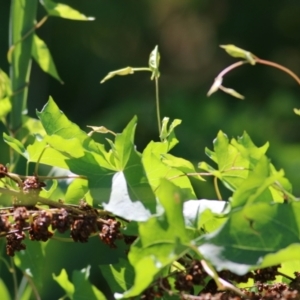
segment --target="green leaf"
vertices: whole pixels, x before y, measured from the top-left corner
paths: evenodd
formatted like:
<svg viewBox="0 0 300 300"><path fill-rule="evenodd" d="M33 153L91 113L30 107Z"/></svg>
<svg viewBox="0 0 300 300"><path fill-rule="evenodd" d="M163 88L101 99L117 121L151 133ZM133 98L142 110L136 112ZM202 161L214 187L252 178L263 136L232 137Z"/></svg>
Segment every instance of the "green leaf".
<svg viewBox="0 0 300 300"><path fill-rule="evenodd" d="M29 156L28 157L28 161L31 162L36 162L39 158L43 150L44 152L40 161L40 163L45 164L50 166L54 166L59 167L65 169L69 169L69 167L66 162L67 158L65 155L54 149L48 147L45 151L45 149L48 145L45 140L41 140L36 139L33 144L28 145L27 150Z"/></svg>
<svg viewBox="0 0 300 300"><path fill-rule="evenodd" d="M225 49L226 52L233 57L242 58L248 61L251 65L255 65L257 57L250 52L230 44L231 45L220 45L221 48Z"/></svg>
<svg viewBox="0 0 300 300"><path fill-rule="evenodd" d="M65 269L62 269L60 274L56 276L55 274L52 274L53 278L61 287L65 292L67 296L71 299L73 299L73 295L74 295L75 288L73 283L69 281L68 276L68 275Z"/></svg>
<svg viewBox="0 0 300 300"><path fill-rule="evenodd" d="M88 17L76 10L65 4L59 3L49 0L42 0L41 3L45 8L50 16L55 16L68 19L75 20L86 21L90 21L96 19L93 17Z"/></svg>
<svg viewBox="0 0 300 300"><path fill-rule="evenodd" d="M255 167L257 163L264 155L268 147L268 143L261 147L255 146L247 133L244 132L243 136L237 139L238 140L233 139L229 142L228 137L220 130L214 142L214 148L215 152L206 149L206 153L218 166L218 171L217 171L206 163L199 163L198 167L218 177L228 189L235 191L244 181Z"/></svg>
<svg viewBox="0 0 300 300"><path fill-rule="evenodd" d="M248 204L255 202L270 202L274 201L274 197L272 195L271 185L275 183L279 180L284 176L284 171L275 172L272 174L270 174L269 161L264 155L257 164L254 169L250 174L248 178L243 182L235 192L233 196L231 201L232 207L242 206Z"/></svg>
<svg viewBox="0 0 300 300"><path fill-rule="evenodd" d="M28 160L29 159L29 155L23 144L18 140L8 135L4 132L3 134L3 138L6 143L18 153L20 154Z"/></svg>
<svg viewBox="0 0 300 300"><path fill-rule="evenodd" d="M133 74L134 72L134 68L130 67L125 67L127 68L124 68L117 70L109 72L108 75L103 78L100 82L101 83L103 83L108 80L117 75L121 76L130 75L128 74Z"/></svg>
<svg viewBox="0 0 300 300"><path fill-rule="evenodd" d="M11 83L10 79L6 73L1 69L0 70L0 100L6 97L11 95Z"/></svg>
<svg viewBox="0 0 300 300"><path fill-rule="evenodd" d="M52 98L53 97L49 97L49 101L47 103L43 108L41 112L36 112L46 131L49 136L55 134L67 139L74 138L76 137L78 140L83 141L88 138L87 134L79 128L79 126L71 122L65 115L58 107Z"/></svg>
<svg viewBox="0 0 300 300"><path fill-rule="evenodd" d="M58 185L58 181L54 179L53 181L52 179L52 184L50 188L50 189L47 190L44 188L40 191L39 196L44 198L48 198L49 199L55 191L57 189Z"/></svg>
<svg viewBox="0 0 300 300"><path fill-rule="evenodd" d="M10 112L12 107L11 105L11 101L10 103L9 97L4 98L0 99L0 119L6 117L9 112Z"/></svg>
<svg viewBox="0 0 300 300"><path fill-rule="evenodd" d="M60 77L57 71L53 60L50 52L47 46L43 40L41 39L35 34L33 39L32 54L33 57L39 65L43 71L47 73L57 80L61 83L63 84L63 82Z"/></svg>
<svg viewBox="0 0 300 300"><path fill-rule="evenodd" d="M286 261L294 260L299 258L300 240L300 202L293 202L289 204L275 203L255 203L246 206L242 209L233 211L224 225L218 230L199 239L199 250L204 257L213 263L218 270L223 269L228 269L237 274L245 274L248 270L282 263Z"/></svg>
<svg viewBox="0 0 300 300"><path fill-rule="evenodd" d="M99 300L106 300L106 298L95 286L91 284L89 280L90 272L90 266L79 271L73 271L72 276L72 281L74 285L75 289L72 299L77 300L84 300L84 299L88 300L92 299Z"/></svg>
<svg viewBox="0 0 300 300"><path fill-rule="evenodd" d="M42 290L44 281L43 279L44 269L44 263L45 257L44 248L47 242L44 242L43 246L38 242L28 241L24 244L26 244L26 250L24 251L16 252L14 258L14 262L17 267L34 281L35 287L40 291Z"/></svg>
<svg viewBox="0 0 300 300"><path fill-rule="evenodd" d="M6 285L2 279L0 279L0 290L1 298L7 300L8 300L12 299L9 291Z"/></svg>
<svg viewBox="0 0 300 300"><path fill-rule="evenodd" d="M120 217L122 217L128 220L135 221L145 221L155 212L155 208L156 204L155 200L153 197L152 205L148 208L140 199L136 199L132 200L130 196L130 192L127 185L126 179L123 172L118 172L113 176L112 183L112 189L108 203L103 203L104 209Z"/></svg>
<svg viewBox="0 0 300 300"><path fill-rule="evenodd" d="M161 155L162 161L163 163L170 167L175 168L183 172L184 173L192 173L194 174L194 178L196 178L202 181L205 181L201 176L196 174L196 172L195 168L191 162L182 158L176 157L170 154L163 154Z"/></svg>
<svg viewBox="0 0 300 300"><path fill-rule="evenodd" d="M80 199L84 199L88 191L88 182L87 180L78 178L79 179L74 179L68 186L65 196L64 201L69 204L74 204L78 205ZM93 203L88 203L91 205L93 205Z"/></svg>
<svg viewBox="0 0 300 300"><path fill-rule="evenodd" d="M204 228L206 232L211 232L217 229L223 224L226 219L225 217L220 217L220 215L224 214L228 203L224 201L214 200L210 200L202 199L200 200L191 200L184 202L183 214L185 221L186 227L197 229Z"/></svg>
<svg viewBox="0 0 300 300"><path fill-rule="evenodd" d="M121 259L120 260L117 264L103 265L101 265L101 272L109 286L111 291L115 292L116 293L122 293L129 289L133 284L134 280L134 272L133 268L129 263L127 260Z"/></svg>
<svg viewBox="0 0 300 300"><path fill-rule="evenodd" d="M113 154L114 152L114 159L116 167L119 171L124 170L124 169L127 164L130 157L132 151L134 151L134 135L137 121L137 117L134 117L126 127L121 134L117 134L115 140Z"/></svg>
<svg viewBox="0 0 300 300"><path fill-rule="evenodd" d="M149 183L151 186L153 191L156 191L159 187L162 178L166 178L173 181L171 182L180 188L184 189L188 192L187 199L197 199L195 194L191 183L188 177L180 169L170 167L162 162L162 156L166 154L169 150L170 145L167 141L165 142L150 142L147 146L143 153L142 158L143 164Z"/></svg>
<svg viewBox="0 0 300 300"><path fill-rule="evenodd" d="M9 77L1 68L0 71L0 99L1 99L11 94L11 82Z"/></svg>
<svg viewBox="0 0 300 300"><path fill-rule="evenodd" d="M155 277L160 271L186 252L189 247L184 244L189 242L182 213L183 205L183 200L185 197L180 189L176 188L176 186L166 180L162 180L158 192L158 198L165 211L164 215L157 217L153 217L145 222L139 223L139 233L140 239L132 245L129 254L129 260L135 271L135 278L133 287L123 295L126 298L138 295L153 281ZM115 293L116 299L122 296Z"/></svg>
<svg viewBox="0 0 300 300"><path fill-rule="evenodd" d="M160 74L159 69L160 55L158 51L158 46L155 46L155 47L151 53L150 52L149 63L149 68L150 68L152 72L151 79L152 81L155 78L159 78Z"/></svg>

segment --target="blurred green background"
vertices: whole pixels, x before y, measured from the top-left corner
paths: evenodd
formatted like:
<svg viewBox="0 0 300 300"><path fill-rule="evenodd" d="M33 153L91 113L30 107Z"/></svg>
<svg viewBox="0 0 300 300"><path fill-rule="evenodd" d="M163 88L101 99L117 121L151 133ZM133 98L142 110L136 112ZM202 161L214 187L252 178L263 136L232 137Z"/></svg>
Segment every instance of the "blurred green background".
<svg viewBox="0 0 300 300"><path fill-rule="evenodd" d="M42 109L50 94L69 118L87 131L86 125L105 126L115 131L121 131L135 113L139 119L136 138L137 147L141 152L150 139L158 139L154 92L154 82L150 81L150 73L139 73L124 77L116 77L102 85L98 82L110 71L128 66L147 66L149 54L155 45L159 45L161 56L160 98L162 115L183 120L176 132L180 143L172 153L189 159L196 163L205 159L204 147L212 148L212 141L220 129L230 137L236 137L246 130L258 146L268 141L271 145L269 155L277 168L284 168L287 176L293 184L295 193L300 194L300 188L297 184L298 177L300 145L299 117L293 114L293 107L300 107L300 89L294 80L278 70L264 66L245 66L235 70L225 78L224 85L235 89L246 96L246 101L241 101L219 91L207 99L206 94L216 75L224 68L235 61L219 48L219 44L233 44L250 51L262 58L277 62L300 74L300 4L298 0L281 1L197 0L136 1L70 0L63 2L96 19L92 22L71 21L52 17L36 32L50 48L59 73L64 81L64 86L42 72L35 62L33 62L28 103L30 116L35 116L35 109ZM0 1L0 67L8 72L6 54L8 47L8 23L10 1ZM205 187L200 197L214 196ZM38 20L46 14L40 6Z"/></svg>

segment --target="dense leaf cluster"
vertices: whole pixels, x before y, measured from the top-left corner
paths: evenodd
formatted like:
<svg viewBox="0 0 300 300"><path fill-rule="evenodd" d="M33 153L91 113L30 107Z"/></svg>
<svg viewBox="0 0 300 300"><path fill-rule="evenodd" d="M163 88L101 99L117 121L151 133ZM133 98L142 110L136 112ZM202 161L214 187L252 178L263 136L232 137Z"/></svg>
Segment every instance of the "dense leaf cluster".
<svg viewBox="0 0 300 300"><path fill-rule="evenodd" d="M98 127L88 134L83 131L60 111L51 98L42 111L37 113L41 126L33 139L24 145L14 138L4 133L4 141L29 163L35 163L35 175L31 176L10 173L6 167L1 166L2 193L13 197L13 207L1 212L1 230L7 238L7 254L14 255L16 251L25 249L25 231L32 241L44 241L58 237L53 230L63 233L68 230L73 241L86 242L92 235L98 235L102 241L116 249L118 239L123 238L131 244L127 260L121 260L116 264L100 270L117 298L128 298L143 294L142 299L151 299L159 297L180 297L187 299L202 293L217 295L220 290L232 290L214 297L239 297L245 293L237 289L238 283L253 280L257 282L273 281L277 273L272 273L273 268L267 269L267 277L261 269L282 264L297 259L299 248L299 201L292 193L292 188L283 171L275 168L266 155L268 143L258 148L246 133L237 139L229 139L223 132L219 132L213 144L214 150L205 149L214 166L202 161L198 165L198 170L186 159L174 156L170 152L177 143L174 128L181 123L176 119L168 126L168 117L163 120L159 142L151 141L141 153L137 150L134 143L134 133L137 121L134 117L121 133L106 132L113 135L114 139L106 138L107 144L97 142L92 138ZM213 177L218 200L198 199L195 187L200 186L206 178ZM61 176L39 176L39 166L43 164L66 170L68 174ZM70 181L63 200L56 201L52 198L57 186L57 180L65 178ZM231 192L230 198L226 201L222 197L218 181ZM279 292L297 296L285 286ZM63 286L63 273L54 279ZM44 180L52 181L52 186L47 191ZM126 270L133 270L129 278ZM247 289L248 293L257 293Z"/></svg>

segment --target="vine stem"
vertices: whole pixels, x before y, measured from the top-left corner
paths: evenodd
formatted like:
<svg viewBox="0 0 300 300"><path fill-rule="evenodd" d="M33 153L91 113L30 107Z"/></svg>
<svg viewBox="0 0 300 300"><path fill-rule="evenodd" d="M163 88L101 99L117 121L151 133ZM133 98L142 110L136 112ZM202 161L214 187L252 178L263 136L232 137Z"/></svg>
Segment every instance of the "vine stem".
<svg viewBox="0 0 300 300"><path fill-rule="evenodd" d="M214 185L215 191L217 195L218 200L222 200L222 198L218 185L218 181L217 181L218 179L215 175L214 180Z"/></svg>
<svg viewBox="0 0 300 300"><path fill-rule="evenodd" d="M221 71L216 78L223 78L225 74L226 75L229 72L236 68L249 63L248 61L239 61L237 62L232 64L226 68Z"/></svg>
<svg viewBox="0 0 300 300"><path fill-rule="evenodd" d="M22 36L20 40L16 41L13 45L11 45L8 51L8 52L7 56L10 57L16 46L17 45L23 41L31 35L34 31L42 26L47 20L49 16L47 15L46 15L37 23L26 33ZM19 90L12 92L15 94L22 91L23 90ZM27 84L26 84L24 88L27 88L25 87L29 85Z"/></svg>
<svg viewBox="0 0 300 300"><path fill-rule="evenodd" d="M16 273L15 266L12 256L10 259L11 265L11 269L14 271L11 271L13 279L13 283L15 296L15 300L18 300L18 285Z"/></svg>
<svg viewBox="0 0 300 300"><path fill-rule="evenodd" d="M35 196L33 200L30 196L31 195L27 195L21 192L0 187L0 193L8 194L17 198L19 198L19 200L25 200L25 201L29 199L30 202L34 201L39 202L46 205L51 206L58 208L65 208L71 211L76 214L81 214L84 212L81 210L68 205L55 201L45 198L39 196Z"/></svg>
<svg viewBox="0 0 300 300"><path fill-rule="evenodd" d="M34 175L37 176L38 176L38 169L40 161L43 155L47 148L48 150L49 146L50 145L46 145L41 152L38 158L35 166Z"/></svg>
<svg viewBox="0 0 300 300"><path fill-rule="evenodd" d="M156 106L157 118L159 134L160 136L162 126L161 125L161 119L160 110L159 93L159 87L158 78L156 75L155 79L155 83L156 99Z"/></svg>
<svg viewBox="0 0 300 300"><path fill-rule="evenodd" d="M300 85L300 78L293 72L289 69L277 63L266 60L261 59L257 58L256 57L256 62L262 64L266 65L279 69L284 72L286 73L296 80L299 85Z"/></svg>
<svg viewBox="0 0 300 300"><path fill-rule="evenodd" d="M29 284L32 289L33 293L34 293L35 297L36 300L41 300L41 298L35 285L31 277L27 274L26 273L25 271L23 274L23 275L27 280Z"/></svg>

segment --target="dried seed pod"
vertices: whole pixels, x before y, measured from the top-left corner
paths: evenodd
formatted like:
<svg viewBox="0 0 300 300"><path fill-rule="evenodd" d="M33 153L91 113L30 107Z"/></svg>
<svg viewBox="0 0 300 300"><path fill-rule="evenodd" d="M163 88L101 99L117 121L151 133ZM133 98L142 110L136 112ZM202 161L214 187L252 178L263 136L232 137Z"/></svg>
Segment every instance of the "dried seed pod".
<svg viewBox="0 0 300 300"><path fill-rule="evenodd" d="M7 167L2 164L0 164L0 178L4 178L7 174L8 170Z"/></svg>
<svg viewBox="0 0 300 300"><path fill-rule="evenodd" d="M14 256L16 250L17 251L26 250L26 245L22 243L25 238L25 233L22 231L19 232L15 232L7 235L6 238L7 242L6 247L6 251L7 255L12 256Z"/></svg>

